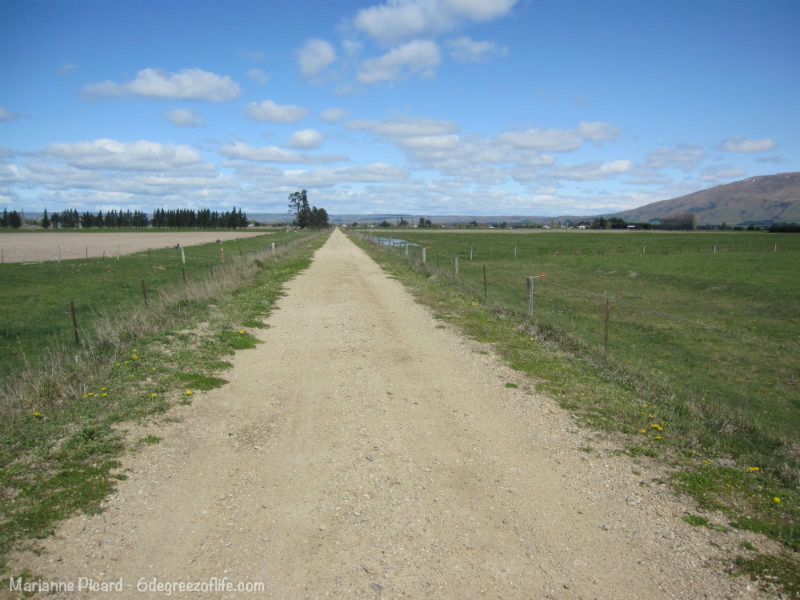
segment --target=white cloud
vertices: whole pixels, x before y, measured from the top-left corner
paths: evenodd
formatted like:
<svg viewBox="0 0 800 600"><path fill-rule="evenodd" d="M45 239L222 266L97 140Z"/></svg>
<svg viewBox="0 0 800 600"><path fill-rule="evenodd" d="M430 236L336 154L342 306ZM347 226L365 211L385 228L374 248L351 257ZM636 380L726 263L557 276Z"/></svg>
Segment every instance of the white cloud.
<svg viewBox="0 0 800 600"><path fill-rule="evenodd" d="M360 66L357 77L361 83L373 84L383 81L393 81L402 80L414 75L426 78L435 77L435 70L441 62L439 48L435 43L429 40L414 40L392 50L380 57L363 61Z"/></svg>
<svg viewBox="0 0 800 600"><path fill-rule="evenodd" d="M247 76L252 80L264 86L270 80L270 75L258 68L252 68L247 71Z"/></svg>
<svg viewBox="0 0 800 600"><path fill-rule="evenodd" d="M681 145L677 147L663 146L647 153L646 166L653 168L671 168L692 169L701 160L706 156L699 146L693 145Z"/></svg>
<svg viewBox="0 0 800 600"><path fill-rule="evenodd" d="M204 119L200 113L194 110L182 108L184 109L172 109L166 113L166 118L174 125L178 127L201 127L205 125Z"/></svg>
<svg viewBox="0 0 800 600"><path fill-rule="evenodd" d="M337 169L287 170L283 173L286 183L296 186L315 187L328 187L344 183L393 183L407 181L410 177L408 171L404 168L382 163L374 163L367 165Z"/></svg>
<svg viewBox="0 0 800 600"><path fill-rule="evenodd" d="M775 149L778 144L769 138L754 140L749 140L740 135L722 141L719 145L719 149L726 152L737 153L752 153L763 152Z"/></svg>
<svg viewBox="0 0 800 600"><path fill-rule="evenodd" d="M507 56L508 51L507 47L501 47L490 41L475 41L467 37L460 37L455 39L449 40L446 44L450 52L450 56L454 59L461 62L472 63L485 62L494 57L503 57Z"/></svg>
<svg viewBox="0 0 800 600"><path fill-rule="evenodd" d="M603 180L622 174L629 172L634 166L632 162L627 160L616 160L609 162L595 161L587 163L557 167L549 171L546 175L550 178L564 179L576 181Z"/></svg>
<svg viewBox="0 0 800 600"><path fill-rule="evenodd" d="M345 118L349 114L348 110L337 108L324 109L326 110L321 111L319 117L323 120L329 123L335 123Z"/></svg>
<svg viewBox="0 0 800 600"><path fill-rule="evenodd" d="M133 81L122 83L108 81L89 84L82 89L88 97L121 97L129 94L160 99L182 99L203 100L222 102L233 100L241 94L240 86L229 77L220 75L199 69L184 69L176 73L168 73L159 69L142 69Z"/></svg>
<svg viewBox="0 0 800 600"><path fill-rule="evenodd" d="M336 53L332 45L323 39L311 38L300 48L295 52L302 76L308 79L316 76L336 60Z"/></svg>
<svg viewBox="0 0 800 600"><path fill-rule="evenodd" d="M544 128L536 128L525 131L503 133L497 136L498 141L515 147L538 151L565 152L576 150L586 141L597 142L612 141L618 138L619 132L618 128L608 123L600 122L581 122L576 128L568 130Z"/></svg>
<svg viewBox="0 0 800 600"><path fill-rule="evenodd" d="M69 165L83 169L97 169L163 171L169 169L178 169L197 166L203 164L203 160L198 151L186 145L179 146L146 141L139 141L130 143L107 139L72 143L54 143L45 148L45 154L57 158Z"/></svg>
<svg viewBox="0 0 800 600"><path fill-rule="evenodd" d="M613 141L619 138L619 128L611 124L603 122L580 122L576 130L577 134L585 140L598 143L608 141Z"/></svg>
<svg viewBox="0 0 800 600"><path fill-rule="evenodd" d="M254 102L249 103L244 110L247 117L255 121L262 122L271 122L286 123L298 121L308 114L308 109L294 105L278 105L271 100L265 100L260 103Z"/></svg>
<svg viewBox="0 0 800 600"><path fill-rule="evenodd" d="M509 14L517 0L389 0L384 4L373 6L359 11L353 21L356 29L365 33L382 44L394 44L411 38L441 33L449 31L469 22L484 22L503 17Z"/></svg>
<svg viewBox="0 0 800 600"><path fill-rule="evenodd" d="M349 160L345 155L317 155L303 154L275 146L254 147L242 142L235 142L221 147L219 151L222 155L232 159L240 159L259 162L290 163L303 164L323 164Z"/></svg>
<svg viewBox="0 0 800 600"><path fill-rule="evenodd" d="M324 137L320 132L314 129L306 129L304 130L296 131L291 137L287 145L292 148L305 150L319 148L322 144Z"/></svg>
<svg viewBox="0 0 800 600"><path fill-rule="evenodd" d="M345 124L345 128L356 131L360 130L392 138L405 138L413 136L427 136L458 132L458 125L452 122L421 117L401 117L388 119L384 121L364 120L351 121Z"/></svg>

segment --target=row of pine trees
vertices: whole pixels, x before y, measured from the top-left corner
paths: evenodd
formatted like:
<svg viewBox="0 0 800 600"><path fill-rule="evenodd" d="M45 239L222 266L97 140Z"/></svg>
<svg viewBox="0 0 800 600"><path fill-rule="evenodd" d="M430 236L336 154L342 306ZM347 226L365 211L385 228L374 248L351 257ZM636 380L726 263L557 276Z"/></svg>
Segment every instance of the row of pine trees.
<svg viewBox="0 0 800 600"><path fill-rule="evenodd" d="M230 211L220 212L207 209L196 210L190 209L159 209L154 212L152 218L142 211L100 211L96 213L87 212L79 213L75 208L49 214L45 209L40 224L44 229L110 228L170 228L229 229L246 228L248 224L247 215L240 209L235 208ZM9 212L4 210L0 222L0 228L20 228L22 224L22 216L16 211Z"/></svg>

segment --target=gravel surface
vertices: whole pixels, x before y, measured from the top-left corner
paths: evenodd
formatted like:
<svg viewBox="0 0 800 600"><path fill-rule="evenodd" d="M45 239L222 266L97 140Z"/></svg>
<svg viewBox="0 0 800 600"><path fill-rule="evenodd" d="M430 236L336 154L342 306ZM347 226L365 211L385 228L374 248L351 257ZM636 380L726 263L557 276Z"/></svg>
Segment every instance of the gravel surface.
<svg viewBox="0 0 800 600"><path fill-rule="evenodd" d="M466 339L441 324L340 232L335 230L308 270L291 281L266 330L254 331L265 343L238 354L224 388L196 395L192 406L178 406L166 416L134 431L164 438L158 445L144 447L124 460L128 475L99 515L72 518L41 544L41 555L26 553L14 556L15 573L25 568L45 580L77 583L84 576L99 585L122 581L122 592L60 593L48 597L166 598L165 592L140 593L136 587L183 582L216 590L201 594L171 590L172 598L344 598L543 599L760 598L754 583L725 575L725 563L744 538L764 548L764 539L738 532L724 533L688 525L681 517L688 511L703 515L660 483L658 468L612 453L612 445L580 427L550 399L536 392L534 383L501 364L484 345ZM222 577L232 584L263 583L263 592L219 592Z"/></svg>
<svg viewBox="0 0 800 600"><path fill-rule="evenodd" d="M219 240L226 241L266 234L262 232L210 232L99 232L95 233L61 232L8 233L0 235L0 248L3 262L38 262L59 260L59 254L62 260L105 257L109 258L141 251L170 247L199 245Z"/></svg>

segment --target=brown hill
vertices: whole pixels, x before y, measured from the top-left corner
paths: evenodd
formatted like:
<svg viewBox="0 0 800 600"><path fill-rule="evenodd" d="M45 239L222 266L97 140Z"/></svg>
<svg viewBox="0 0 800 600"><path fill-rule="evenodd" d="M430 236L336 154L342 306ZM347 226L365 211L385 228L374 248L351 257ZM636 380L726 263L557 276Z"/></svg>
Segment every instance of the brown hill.
<svg viewBox="0 0 800 600"><path fill-rule="evenodd" d="M730 225L743 224L800 223L800 172L791 172L765 176L757 176L700 191L676 198L657 202L613 215L630 222L645 222L669 216L674 216L690 213L696 214L698 224L719 224L726 223Z"/></svg>

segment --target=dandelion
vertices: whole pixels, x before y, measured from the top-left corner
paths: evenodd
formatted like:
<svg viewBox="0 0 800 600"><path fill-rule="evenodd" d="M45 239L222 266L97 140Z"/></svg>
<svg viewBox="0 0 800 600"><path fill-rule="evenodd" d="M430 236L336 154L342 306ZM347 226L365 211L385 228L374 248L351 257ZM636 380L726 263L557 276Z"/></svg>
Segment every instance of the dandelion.
<svg viewBox="0 0 800 600"><path fill-rule="evenodd" d="M99 389L102 391L106 391L107 388L104 386Z"/></svg>
<svg viewBox="0 0 800 600"><path fill-rule="evenodd" d="M103 392L101 395L101 397L107 397L108 395L108 393L107 392Z"/></svg>
<svg viewBox="0 0 800 600"><path fill-rule="evenodd" d="M85 395L88 397L93 397L95 395L94 392L90 392Z"/></svg>
<svg viewBox="0 0 800 600"><path fill-rule="evenodd" d="M37 411L33 413L33 416L38 419L44 418L44 414L40 412Z"/></svg>
<svg viewBox="0 0 800 600"><path fill-rule="evenodd" d="M115 367L119 367L121 366L121 362L116 362L115 365Z"/></svg>
<svg viewBox="0 0 800 600"><path fill-rule="evenodd" d="M782 501L781 498L776 496L777 497L773 497L773 501L776 503L780 503Z"/></svg>
<svg viewBox="0 0 800 600"><path fill-rule="evenodd" d="M760 468L758 467L748 467L748 471L752 472L756 472L760 471Z"/></svg>
<svg viewBox="0 0 800 600"><path fill-rule="evenodd" d="M647 434L647 430L645 429L641 429L640 432L642 434Z"/></svg>
<svg viewBox="0 0 800 600"><path fill-rule="evenodd" d="M154 392L149 395L152 397L157 397L157 393Z"/></svg>
<svg viewBox="0 0 800 600"><path fill-rule="evenodd" d="M707 460L702 460L703 465L704 464L708 464L710 462Z"/></svg>
<svg viewBox="0 0 800 600"><path fill-rule="evenodd" d="M663 427L659 424L657 423L653 423L652 425L651 423L651 428L657 429L659 431L663 431Z"/></svg>
<svg viewBox="0 0 800 600"><path fill-rule="evenodd" d="M656 441L657 440L661 440L663 439L661 435L656 435L658 436L655 436Z"/></svg>
<svg viewBox="0 0 800 600"><path fill-rule="evenodd" d="M186 390L184 394L188 396L193 394L192 390Z"/></svg>
<svg viewBox="0 0 800 600"><path fill-rule="evenodd" d="M243 330L239 330L239 334L244 334L245 332L245 330L241 329Z"/></svg>

